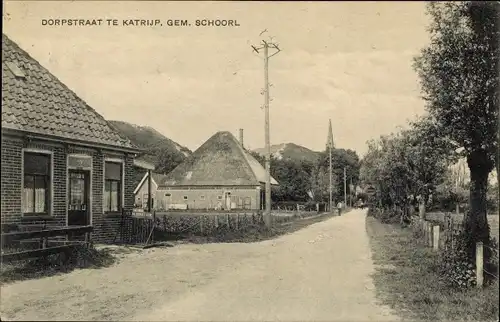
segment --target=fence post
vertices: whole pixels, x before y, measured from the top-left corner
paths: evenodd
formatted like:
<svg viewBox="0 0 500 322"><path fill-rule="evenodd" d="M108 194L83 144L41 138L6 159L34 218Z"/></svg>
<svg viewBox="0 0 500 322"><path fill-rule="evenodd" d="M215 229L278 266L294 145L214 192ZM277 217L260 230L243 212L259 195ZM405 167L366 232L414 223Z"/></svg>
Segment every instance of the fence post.
<svg viewBox="0 0 500 322"><path fill-rule="evenodd" d="M230 217L228 213L226 216L226 223L229 230L230 227Z"/></svg>
<svg viewBox="0 0 500 322"><path fill-rule="evenodd" d="M236 216L236 221L235 226L236 230L239 230L239 213L237 213Z"/></svg>
<svg viewBox="0 0 500 322"><path fill-rule="evenodd" d="M431 223L429 221L428 224L428 245L429 247L433 247L433 227Z"/></svg>
<svg viewBox="0 0 500 322"><path fill-rule="evenodd" d="M429 236L428 232L429 234L429 226L427 221L424 221L423 227L424 235L424 245L428 245Z"/></svg>
<svg viewBox="0 0 500 322"><path fill-rule="evenodd" d="M202 214L200 217L200 223L199 221L200 227L200 231L202 236L204 233L204 228L203 221L204 217Z"/></svg>
<svg viewBox="0 0 500 322"><path fill-rule="evenodd" d="M440 227L439 225L435 225L433 228L433 249L434 251L438 251L439 249L440 229Z"/></svg>
<svg viewBox="0 0 500 322"><path fill-rule="evenodd" d="M428 242L428 226L426 221L424 219L423 221L423 230L424 244L425 246Z"/></svg>
<svg viewBox="0 0 500 322"><path fill-rule="evenodd" d="M476 286L480 288L483 286L484 277L483 276L483 248L483 244L482 242L478 242L477 244L476 242Z"/></svg>

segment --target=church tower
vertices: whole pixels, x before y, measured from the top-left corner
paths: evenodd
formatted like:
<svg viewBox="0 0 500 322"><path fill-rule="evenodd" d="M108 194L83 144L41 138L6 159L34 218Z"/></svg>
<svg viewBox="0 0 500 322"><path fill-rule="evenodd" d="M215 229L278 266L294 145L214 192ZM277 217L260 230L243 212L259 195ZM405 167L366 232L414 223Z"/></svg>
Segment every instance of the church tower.
<svg viewBox="0 0 500 322"><path fill-rule="evenodd" d="M333 135L331 119L329 121L329 127L327 141L326 146L326 150L327 150L331 147L333 150L335 147L333 139Z"/></svg>

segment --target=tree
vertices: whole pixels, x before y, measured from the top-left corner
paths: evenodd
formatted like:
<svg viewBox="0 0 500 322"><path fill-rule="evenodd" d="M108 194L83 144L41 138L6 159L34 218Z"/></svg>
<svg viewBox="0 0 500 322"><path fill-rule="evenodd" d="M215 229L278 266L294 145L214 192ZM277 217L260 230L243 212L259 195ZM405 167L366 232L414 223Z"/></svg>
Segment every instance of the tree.
<svg viewBox="0 0 500 322"><path fill-rule="evenodd" d="M437 130L457 148L463 148L471 175L470 194L470 210L465 217L465 228L470 237L467 246L470 256L474 259L475 243L479 241L489 243L489 228L486 215L487 177L496 164L498 170L498 142L497 138L498 120L498 85L499 41L500 37L498 25L499 2L432 2L428 4L428 14L431 18L430 33L430 45L422 50L420 56L416 57L414 67L420 79L422 93L429 113L436 121Z"/></svg>
<svg viewBox="0 0 500 322"><path fill-rule="evenodd" d="M368 141L369 149L361 163L360 175L362 180L365 184L376 185L379 204L386 208L393 208L395 216L400 213L404 216L412 207L419 195L420 202L421 216L425 216L425 206L431 194L444 179L443 175L449 162L450 146L447 141L434 134L435 128L432 118L424 117L409 124L410 128L382 137L377 141Z"/></svg>
<svg viewBox="0 0 500 322"><path fill-rule="evenodd" d="M360 167L359 158L355 151L348 149L332 149L332 172L333 198L335 199L339 198L343 200L344 192L344 167L346 170L346 176L348 181L347 188L348 190L351 178L354 184L359 181L359 171ZM322 174L322 178L326 176L327 183L326 188L326 194L329 194L328 188L329 188L329 151L325 151L320 153L318 160L317 172ZM349 195L349 190L347 192Z"/></svg>
<svg viewBox="0 0 500 322"><path fill-rule="evenodd" d="M311 175L313 168L313 164L310 162L305 160L281 159L271 156L271 176L279 182L279 187L272 187L272 197L273 201L306 201L310 199L308 193L311 188ZM260 163L264 166L264 157L253 151L247 151Z"/></svg>
<svg viewBox="0 0 500 322"><path fill-rule="evenodd" d="M329 183L330 185L329 176L329 168L317 163L312 169L310 177L310 192L314 201L323 202L328 202L329 196ZM338 181L336 176L332 174L332 185L333 187L337 186ZM337 197L334 191L333 196L334 200Z"/></svg>
<svg viewBox="0 0 500 322"><path fill-rule="evenodd" d="M437 202L441 210L451 211L459 209L459 205L463 204L468 202L469 192L469 187L468 183L464 179L463 169L456 165L447 169L446 169L443 182L436 187L436 195L435 202Z"/></svg>
<svg viewBox="0 0 500 322"><path fill-rule="evenodd" d="M373 185L376 189L376 195L380 206L388 204L386 184L383 179L384 165L384 155L388 150L387 144L389 140L389 136L382 136L377 140L371 140L367 142L368 146L368 152L363 158L360 163L360 181L365 185ZM369 199L373 202L373 197Z"/></svg>
<svg viewBox="0 0 500 322"><path fill-rule="evenodd" d="M426 204L428 203L430 194L435 192L437 186L444 181L446 170L450 163L456 160L453 150L453 145L444 137L440 135L436 120L429 114L410 123L411 127L405 134L404 144L408 146L407 159L410 175L410 188L412 196L420 196L419 213L421 218L425 219Z"/></svg>
<svg viewBox="0 0 500 322"><path fill-rule="evenodd" d="M309 180L310 174L306 172L303 162L289 159L272 159L271 175L281 184L274 191L273 200L278 201L306 201L310 198L307 193L310 187L310 182Z"/></svg>

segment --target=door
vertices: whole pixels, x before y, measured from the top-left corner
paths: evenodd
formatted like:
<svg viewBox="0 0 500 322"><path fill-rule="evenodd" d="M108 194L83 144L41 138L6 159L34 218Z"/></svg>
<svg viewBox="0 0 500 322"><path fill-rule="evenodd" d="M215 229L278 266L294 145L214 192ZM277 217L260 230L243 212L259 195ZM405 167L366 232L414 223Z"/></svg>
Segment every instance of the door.
<svg viewBox="0 0 500 322"><path fill-rule="evenodd" d="M68 201L68 225L90 225L90 214L89 210L90 206L89 193L90 192L89 185L89 171L81 171L69 170L69 178Z"/></svg>

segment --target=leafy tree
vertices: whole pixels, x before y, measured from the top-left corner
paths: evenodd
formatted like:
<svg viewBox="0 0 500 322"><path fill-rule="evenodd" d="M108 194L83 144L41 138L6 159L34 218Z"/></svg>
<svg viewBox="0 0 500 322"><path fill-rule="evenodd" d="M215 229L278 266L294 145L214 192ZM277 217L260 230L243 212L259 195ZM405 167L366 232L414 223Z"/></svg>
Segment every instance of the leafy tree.
<svg viewBox="0 0 500 322"><path fill-rule="evenodd" d="M302 162L289 159L273 159L271 165L271 174L280 184L272 196L274 201L307 201L309 198L307 193L309 189L309 178L310 174L306 172L302 163Z"/></svg>
<svg viewBox="0 0 500 322"><path fill-rule="evenodd" d="M346 185L348 195L350 194L349 185L351 178L353 183L357 183L359 180L359 171L360 167L359 158L355 151L348 149L332 149L332 172L333 196L334 200L344 200L344 168L346 169L347 187ZM321 195L326 195L326 201L328 201L329 193L329 151L325 151L320 153L318 160L317 173L318 178L322 178L326 177L326 189L322 191Z"/></svg>
<svg viewBox="0 0 500 322"><path fill-rule="evenodd" d="M283 159L271 158L271 175L280 182L280 186L273 189L272 194L273 201L297 201L301 202L311 200L319 202L324 202L328 201L329 195L329 157L327 152L322 152L317 162L305 160ZM343 199L344 192L343 179L343 172L345 167L348 180L352 177L353 183L357 183L359 176L359 159L355 151L340 149L335 149L332 151L333 193L334 199ZM264 157L253 151L248 152L253 156L264 166Z"/></svg>
<svg viewBox="0 0 500 322"><path fill-rule="evenodd" d="M311 185L310 180L311 172L313 168L313 163L305 160L279 159L271 156L271 176L277 180L281 184L277 187L273 187L272 192L273 201L307 201L309 198L308 193ZM265 166L265 158L259 154L253 151L247 151L263 166Z"/></svg>
<svg viewBox="0 0 500 322"><path fill-rule="evenodd" d="M456 212L459 213L460 205L468 204L469 198L469 188L468 169L466 169L467 166L462 159L446 169L443 182L439 185L435 201L440 203L441 209L445 209L448 211L452 211L453 205Z"/></svg>
<svg viewBox="0 0 500 322"><path fill-rule="evenodd" d="M245 151L247 152L251 155L264 167L265 165L265 157L258 153L254 151L248 150Z"/></svg>
<svg viewBox="0 0 500 322"><path fill-rule="evenodd" d="M155 165L155 172L160 173L166 174L170 172L181 163L186 159L182 154L173 154L172 152L165 149L155 149L150 152L151 155L154 155L157 161Z"/></svg>
<svg viewBox="0 0 500 322"><path fill-rule="evenodd" d="M317 163L314 167L310 173L310 192L314 201L321 202L329 202L329 187L330 183L329 174L329 168L324 166ZM336 175L332 174L332 186L335 187L338 185L338 179ZM338 196L335 189L332 194L333 200L339 197Z"/></svg>
<svg viewBox="0 0 500 322"><path fill-rule="evenodd" d="M405 132L405 138L404 143L408 145L408 152L407 159L410 175L410 192L412 196L421 196L419 205L421 218L425 218L425 209L426 205L429 201L429 195L435 192L437 186L442 183L445 177L446 170L450 163L456 160L453 154L453 146L447 139L440 135L436 120L428 115L410 123L411 129Z"/></svg>
<svg viewBox="0 0 500 322"><path fill-rule="evenodd" d="M425 206L430 196L444 179L443 175L449 162L450 146L447 141L434 134L435 128L432 119L426 117L410 123L410 128L382 137L377 141L368 141L369 149L361 163L360 175L362 180L365 184L372 184L376 186L379 203L386 208L392 207L397 210L403 210L402 214L411 209L419 196L420 198L421 215L425 216Z"/></svg>
<svg viewBox="0 0 500 322"><path fill-rule="evenodd" d="M478 241L489 242L489 228L486 215L487 177L496 164L498 170L498 142L497 138L498 124L498 84L500 80L498 76L499 47L498 43L500 38L498 23L499 2L479 2L432 2L428 4L428 13L431 19L430 32L430 45L422 50L420 56L416 57L414 66L420 78L422 92L429 113L435 120L439 133L458 148L463 148L471 175L470 196L470 210L465 217L465 229L469 234L470 238L467 245L470 257L474 258L474 244Z"/></svg>
<svg viewBox="0 0 500 322"><path fill-rule="evenodd" d="M448 168L445 173L443 182L436 187L436 195L435 202L441 210L452 211L454 210L457 211L460 204L468 203L469 199L469 185L462 180L462 174L454 168Z"/></svg>

